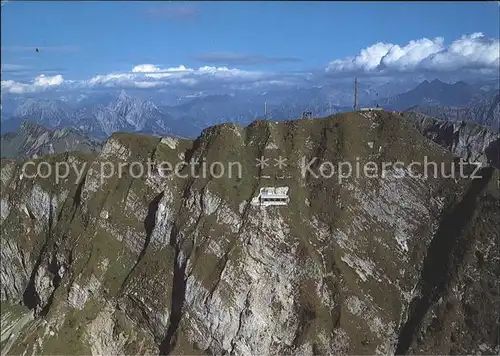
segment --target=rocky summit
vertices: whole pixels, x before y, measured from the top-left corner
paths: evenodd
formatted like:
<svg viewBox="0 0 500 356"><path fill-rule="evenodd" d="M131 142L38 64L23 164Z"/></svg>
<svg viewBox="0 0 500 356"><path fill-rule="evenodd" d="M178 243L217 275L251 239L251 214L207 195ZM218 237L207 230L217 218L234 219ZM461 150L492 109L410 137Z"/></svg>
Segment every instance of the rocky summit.
<svg viewBox="0 0 500 356"><path fill-rule="evenodd" d="M408 118L389 112L363 112L284 122L256 121L245 128L229 123L208 128L195 141L124 133L113 133L99 153L58 153L22 163L3 159L1 169L1 349L4 354L91 355L142 354L323 355L344 354L499 354L499 278L500 255L497 244L500 234L499 171L491 165L459 167L456 155L422 135ZM258 206L250 203L262 187L288 187L289 203L282 206ZM35 169L42 160L54 169L65 162L74 169L60 181ZM364 168L371 161L371 174L349 174L331 168L345 168L345 161ZM444 168L440 174L425 174L423 166L409 164L429 160ZM148 174L135 174L140 164L149 169ZM110 169L118 166L128 168L121 173ZM388 166L383 163L398 161L403 164ZM218 167L207 174L204 167ZM171 164L165 172L165 161Z"/></svg>

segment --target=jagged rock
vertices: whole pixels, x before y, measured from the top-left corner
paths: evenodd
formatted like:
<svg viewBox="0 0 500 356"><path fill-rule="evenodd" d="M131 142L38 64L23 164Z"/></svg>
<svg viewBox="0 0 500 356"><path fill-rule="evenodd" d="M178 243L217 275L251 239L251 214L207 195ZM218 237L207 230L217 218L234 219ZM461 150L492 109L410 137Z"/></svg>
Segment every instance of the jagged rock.
<svg viewBox="0 0 500 356"><path fill-rule="evenodd" d="M404 115L412 120L419 131L428 138L462 158L487 165L491 164L497 168L500 168L500 134L487 127L476 124L472 122L458 121L449 121L439 120L420 113L413 113L409 112Z"/></svg>

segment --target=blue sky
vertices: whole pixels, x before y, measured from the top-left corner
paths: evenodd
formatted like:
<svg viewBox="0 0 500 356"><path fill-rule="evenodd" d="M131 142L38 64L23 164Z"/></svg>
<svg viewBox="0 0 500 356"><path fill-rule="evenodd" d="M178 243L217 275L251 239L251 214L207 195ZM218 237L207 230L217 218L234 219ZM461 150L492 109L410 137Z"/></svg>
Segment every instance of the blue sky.
<svg viewBox="0 0 500 356"><path fill-rule="evenodd" d="M359 56L361 51L380 42L403 47L416 40L442 38L443 42L432 54L438 53L464 35L481 34L470 37L474 43L480 40L488 45L483 59L467 57L471 67L478 67L477 60L490 69L499 36L499 5L495 2L147 2L73 2L69 1L37 2L10 1L2 6L2 89L6 80L28 82L38 75L44 74L45 78L59 74L66 82L73 80L86 80L98 75L127 72L140 64L150 64L158 68L170 68L182 66L195 69L204 66L236 68L244 72L323 71L333 60L348 61L349 57ZM361 63L347 66L336 63L334 71L373 70ZM443 62L443 58L424 61L420 54L418 66L427 68ZM400 60L395 68L399 71L404 61ZM413 68L418 67L411 58ZM40 48L40 54L35 52L36 47Z"/></svg>

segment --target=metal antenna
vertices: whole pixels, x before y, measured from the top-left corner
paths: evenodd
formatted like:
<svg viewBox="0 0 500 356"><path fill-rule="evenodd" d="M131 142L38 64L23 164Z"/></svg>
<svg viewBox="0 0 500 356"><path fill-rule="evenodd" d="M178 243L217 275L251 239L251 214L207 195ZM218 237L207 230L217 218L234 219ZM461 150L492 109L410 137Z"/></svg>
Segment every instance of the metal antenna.
<svg viewBox="0 0 500 356"><path fill-rule="evenodd" d="M264 109L264 116L266 120L267 117L267 102L265 102Z"/></svg>
<svg viewBox="0 0 500 356"><path fill-rule="evenodd" d="M358 86L357 77L355 77L354 88L354 103L353 107L354 111L357 111L358 101Z"/></svg>

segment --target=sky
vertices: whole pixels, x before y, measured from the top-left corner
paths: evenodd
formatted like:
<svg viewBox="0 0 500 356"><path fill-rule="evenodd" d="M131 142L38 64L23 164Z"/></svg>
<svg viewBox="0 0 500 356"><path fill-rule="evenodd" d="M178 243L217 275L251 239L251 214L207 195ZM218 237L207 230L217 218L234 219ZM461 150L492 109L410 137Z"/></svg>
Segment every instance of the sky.
<svg viewBox="0 0 500 356"><path fill-rule="evenodd" d="M29 2L12 0L2 4L1 31L2 93L22 93L62 86L81 86L116 85L146 87L177 85L198 89L206 85L234 85L247 86L296 84L301 81L349 76L354 74L396 76L425 71L472 72L478 75L494 76L499 66L499 2L193 2L104 1L80 2L75 1Z"/></svg>

